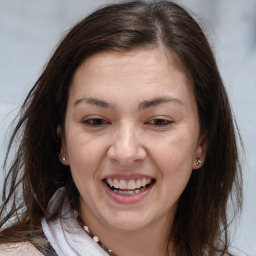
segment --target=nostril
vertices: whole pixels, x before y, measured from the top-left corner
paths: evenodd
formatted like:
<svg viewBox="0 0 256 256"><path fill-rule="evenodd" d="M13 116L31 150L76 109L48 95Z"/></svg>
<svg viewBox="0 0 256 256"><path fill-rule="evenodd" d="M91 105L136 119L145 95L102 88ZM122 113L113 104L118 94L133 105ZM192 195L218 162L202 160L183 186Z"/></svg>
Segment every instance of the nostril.
<svg viewBox="0 0 256 256"><path fill-rule="evenodd" d="M108 158L112 160L117 161L122 165L130 165L136 161L141 161L145 159L147 155L146 152L146 151L142 146L138 146L128 147L130 146L124 147L119 147L119 146L115 144L116 145L112 145L108 150L107 154Z"/></svg>

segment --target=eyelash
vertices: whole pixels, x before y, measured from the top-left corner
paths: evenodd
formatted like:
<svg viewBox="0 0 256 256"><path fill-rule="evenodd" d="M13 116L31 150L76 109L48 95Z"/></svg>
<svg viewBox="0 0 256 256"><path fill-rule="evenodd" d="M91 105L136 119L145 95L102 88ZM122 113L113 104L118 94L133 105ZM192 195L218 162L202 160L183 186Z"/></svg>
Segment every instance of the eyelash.
<svg viewBox="0 0 256 256"><path fill-rule="evenodd" d="M103 119L99 118L91 118L83 121L83 123L89 127L99 127L110 124L109 122ZM154 119L149 120L151 121L146 122L147 125L151 125L157 127L165 127L170 125L174 122L173 121L165 119L160 118L156 118Z"/></svg>
<svg viewBox="0 0 256 256"><path fill-rule="evenodd" d="M86 120L85 120L82 122L86 125L90 127L99 127L110 123L105 120L100 118L91 118Z"/></svg>
<svg viewBox="0 0 256 256"><path fill-rule="evenodd" d="M165 127L170 125L174 122L173 121L161 118L154 118L156 119L152 119L148 122L147 123L147 124L152 125L158 127Z"/></svg>

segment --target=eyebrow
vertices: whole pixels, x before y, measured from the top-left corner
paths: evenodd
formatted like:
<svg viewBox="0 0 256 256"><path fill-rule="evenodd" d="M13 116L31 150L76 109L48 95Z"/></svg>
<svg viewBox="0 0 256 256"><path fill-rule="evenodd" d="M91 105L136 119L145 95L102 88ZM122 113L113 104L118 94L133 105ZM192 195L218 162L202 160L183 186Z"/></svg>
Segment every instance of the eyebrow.
<svg viewBox="0 0 256 256"><path fill-rule="evenodd" d="M140 110L152 107L165 103L173 103L178 104L182 106L185 106L183 102L179 99L171 97L169 97L163 96L165 97L158 97L148 100L146 100L140 103L139 106L139 110Z"/></svg>
<svg viewBox="0 0 256 256"><path fill-rule="evenodd" d="M176 98L163 96L164 97L156 97L152 99L143 101L138 105L138 109L141 110L156 106L165 103L174 103L183 106L185 106L183 102L179 99ZM83 102L93 105L103 108L109 109L113 109L115 108L114 105L111 104L101 99L97 98L89 97L90 98L85 97L75 101L74 106L75 106Z"/></svg>
<svg viewBox="0 0 256 256"><path fill-rule="evenodd" d="M74 106L78 105L78 104L83 102L93 105L95 105L102 108L113 109L114 107L114 106L103 100L98 98L94 98L90 97L88 98L84 97L86 98L82 98L75 101Z"/></svg>

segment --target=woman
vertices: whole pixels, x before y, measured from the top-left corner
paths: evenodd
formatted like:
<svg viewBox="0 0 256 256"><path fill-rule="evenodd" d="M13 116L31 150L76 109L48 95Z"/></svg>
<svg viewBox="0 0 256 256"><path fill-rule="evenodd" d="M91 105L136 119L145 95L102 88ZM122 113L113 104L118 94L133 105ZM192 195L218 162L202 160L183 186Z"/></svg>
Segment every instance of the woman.
<svg viewBox="0 0 256 256"><path fill-rule="evenodd" d="M228 99L211 50L202 30L193 18L182 8L174 3L161 1L156 3L134 2L110 5L96 11L76 25L61 42L23 104L18 123L11 138L8 152L21 135L19 147L5 182L1 219L0 242L5 255L30 251L32 255L186 255L232 255L229 250L227 204L232 199L234 214L241 208L241 179L234 125Z"/></svg>

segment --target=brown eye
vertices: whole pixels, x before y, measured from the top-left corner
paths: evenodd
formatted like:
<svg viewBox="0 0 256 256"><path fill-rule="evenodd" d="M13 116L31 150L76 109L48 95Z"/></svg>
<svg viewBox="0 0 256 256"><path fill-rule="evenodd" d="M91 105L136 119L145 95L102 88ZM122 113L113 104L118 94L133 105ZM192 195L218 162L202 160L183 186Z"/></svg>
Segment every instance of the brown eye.
<svg viewBox="0 0 256 256"><path fill-rule="evenodd" d="M99 118L89 118L91 119L87 119L83 121L84 124L91 127L99 127L104 125L109 124L106 120Z"/></svg>
<svg viewBox="0 0 256 256"><path fill-rule="evenodd" d="M158 119L153 119L148 122L148 124L156 126L161 127L167 126L172 124L174 122L170 121L171 120L156 118Z"/></svg>

